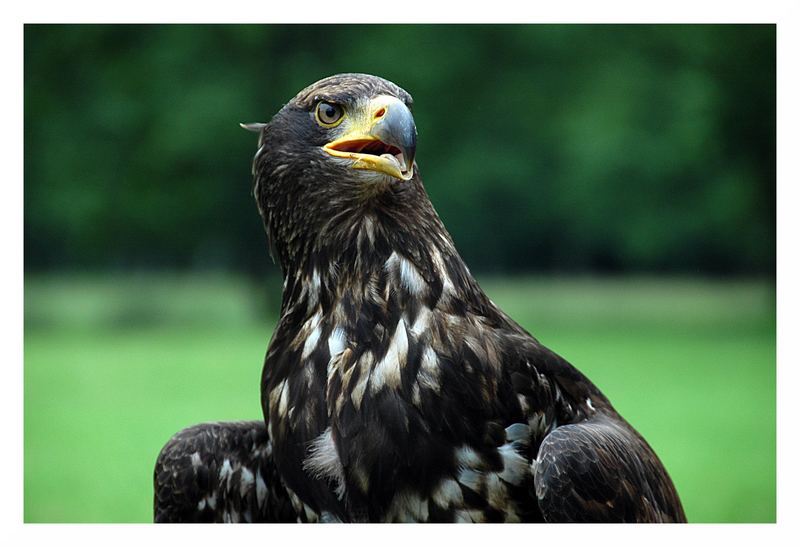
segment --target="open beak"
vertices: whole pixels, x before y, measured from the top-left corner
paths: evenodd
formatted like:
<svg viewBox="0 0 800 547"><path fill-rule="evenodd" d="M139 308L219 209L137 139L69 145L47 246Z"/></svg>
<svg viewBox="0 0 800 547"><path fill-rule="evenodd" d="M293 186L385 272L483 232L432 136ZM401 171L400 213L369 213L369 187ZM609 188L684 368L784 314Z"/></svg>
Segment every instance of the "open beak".
<svg viewBox="0 0 800 547"><path fill-rule="evenodd" d="M346 134L323 146L323 150L335 157L345 158L353 160L352 168L370 170L383 173L402 180L412 179L414 172L414 158L416 147L416 130L412 114L402 101L394 97L386 96L379 96L370 101L365 116L358 116L353 120L352 127Z"/></svg>

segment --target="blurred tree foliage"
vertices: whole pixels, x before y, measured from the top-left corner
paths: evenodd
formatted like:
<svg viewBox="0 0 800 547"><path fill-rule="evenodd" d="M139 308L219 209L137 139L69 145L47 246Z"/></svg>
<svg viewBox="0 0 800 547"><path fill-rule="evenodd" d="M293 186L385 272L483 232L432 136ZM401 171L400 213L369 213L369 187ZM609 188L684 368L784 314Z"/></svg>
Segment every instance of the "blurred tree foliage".
<svg viewBox="0 0 800 547"><path fill-rule="evenodd" d="M266 121L302 87L328 74L351 71L374 73L396 82L413 94L419 135L418 160L430 196L470 266L479 271L596 271L773 274L775 261L775 27L771 25L503 26L289 26L25 26L25 270L74 269L212 268L263 271L269 267L264 235L250 192L250 160L255 150L255 136L238 128L239 121Z"/></svg>

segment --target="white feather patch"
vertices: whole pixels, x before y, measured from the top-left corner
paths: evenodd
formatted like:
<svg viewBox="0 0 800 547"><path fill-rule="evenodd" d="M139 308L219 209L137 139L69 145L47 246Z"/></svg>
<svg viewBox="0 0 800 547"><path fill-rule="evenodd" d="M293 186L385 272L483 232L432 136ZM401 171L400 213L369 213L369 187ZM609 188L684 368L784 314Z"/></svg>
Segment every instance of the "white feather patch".
<svg viewBox="0 0 800 547"><path fill-rule="evenodd" d="M321 281L319 272L314 268L310 280L308 293L309 297L309 311L319 303L319 298L321 286Z"/></svg>
<svg viewBox="0 0 800 547"><path fill-rule="evenodd" d="M401 318L398 322L396 329L386 353L383 359L375 365L370 375L370 389L373 394L377 393L384 385L390 388L399 388L401 381L401 369L406 363L408 351L408 341L406 328L404 320Z"/></svg>
<svg viewBox="0 0 800 547"><path fill-rule="evenodd" d="M504 465L503 471L499 474L499 478L508 483L514 485L518 485L522 483L530 469L527 460L514 449L511 444L505 444L498 449Z"/></svg>
<svg viewBox="0 0 800 547"><path fill-rule="evenodd" d="M479 523L484 521L485 517L483 513L479 510L459 510L454 513L454 522L459 523Z"/></svg>
<svg viewBox="0 0 800 547"><path fill-rule="evenodd" d="M531 431L529 426L522 423L515 423L505 428L506 438L509 442L519 441L527 445L530 439Z"/></svg>
<svg viewBox="0 0 800 547"><path fill-rule="evenodd" d="M317 513L310 507L304 504L303 505L303 510L305 514L306 518L308 522L317 522L319 518Z"/></svg>
<svg viewBox="0 0 800 547"><path fill-rule="evenodd" d="M434 247L431 255L434 265L438 272L439 276L442 280L443 284L443 290L442 292L443 296L450 296L455 294L455 287L447 273L447 269L445 265L444 260L438 248Z"/></svg>
<svg viewBox="0 0 800 547"><path fill-rule="evenodd" d="M358 363L360 376L356 384L351 393L351 399L356 409L360 409L360 405L370 377L370 372L369 372L373 359L373 355L371 351L366 351L360 358Z"/></svg>
<svg viewBox="0 0 800 547"><path fill-rule="evenodd" d="M460 485L454 480L449 478L441 481L432 493L432 499L441 508L446 509L452 506L459 506L463 505L463 496Z"/></svg>
<svg viewBox="0 0 800 547"><path fill-rule="evenodd" d="M398 264L400 257L394 250L386 261L384 265L385 270L388 272L396 271L398 267Z"/></svg>
<svg viewBox="0 0 800 547"><path fill-rule="evenodd" d="M228 458L226 458L223 463L222 467L220 468L219 475L219 480L220 484L225 483L226 485L226 489L230 489L230 480L232 473L232 468L230 462Z"/></svg>
<svg viewBox="0 0 800 547"><path fill-rule="evenodd" d="M538 437L543 437L548 429L548 425L544 413L540 412L536 412L529 418L528 423L530 428L534 435Z"/></svg>
<svg viewBox="0 0 800 547"><path fill-rule="evenodd" d="M416 268L411 262L404 258L400 258L399 264L400 268L400 281L402 286L407 289L409 293L415 296L418 296L424 292L427 286L423 278L419 273Z"/></svg>
<svg viewBox="0 0 800 547"><path fill-rule="evenodd" d="M342 328L338 327L333 329L333 331L328 339L328 343L329 353L331 360L345 349L346 343L345 331Z"/></svg>
<svg viewBox="0 0 800 547"><path fill-rule="evenodd" d="M417 381L418 385L425 387L438 393L440 389L440 370L436 353L431 346L426 346L422 353L421 358L420 367L418 372Z"/></svg>
<svg viewBox="0 0 800 547"><path fill-rule="evenodd" d="M419 383L414 383L412 387L412 404L419 408L421 405L421 395Z"/></svg>
<svg viewBox="0 0 800 547"><path fill-rule="evenodd" d="M319 522L324 523L340 523L342 522L337 516L332 513L328 511L321 511Z"/></svg>
<svg viewBox="0 0 800 547"><path fill-rule="evenodd" d="M395 495L393 499L387 515L389 521L398 522L425 522L428 518L428 503L418 495L412 492L406 491Z"/></svg>
<svg viewBox="0 0 800 547"><path fill-rule="evenodd" d="M395 274L400 285L402 287L412 295L417 296L421 294L427 289L427 285L415 266L407 259L393 251L385 263L384 267L389 272Z"/></svg>
<svg viewBox="0 0 800 547"><path fill-rule="evenodd" d="M332 434L332 430L329 426L324 432L310 443L308 455L303 462L303 468L316 478L321 479L328 479L334 481L337 486L336 491L341 500L344 494L344 472L335 444Z"/></svg>
<svg viewBox="0 0 800 547"><path fill-rule="evenodd" d="M277 398L277 402L272 404L277 404L278 411L278 415L282 417L287 415L287 411L289 395L288 381L285 379L273 389L271 399Z"/></svg>
<svg viewBox="0 0 800 547"><path fill-rule="evenodd" d="M244 467L241 468L240 487L240 496L244 497L248 491L252 486L254 482L254 476L250 470Z"/></svg>
<svg viewBox="0 0 800 547"><path fill-rule="evenodd" d="M420 310L411 328L411 332L416 336L420 336L428 329L430 322L432 314L431 310L423 305Z"/></svg>
<svg viewBox="0 0 800 547"><path fill-rule="evenodd" d="M471 469L466 469L462 468L459 472L457 480L458 482L474 491L479 492L483 481L482 473L479 473Z"/></svg>
<svg viewBox="0 0 800 547"><path fill-rule="evenodd" d="M265 501L266 501L268 490L259 469L256 474L256 480L255 478L256 487L256 491L257 503L259 507L263 507Z"/></svg>
<svg viewBox="0 0 800 547"><path fill-rule="evenodd" d="M362 224L362 228L363 232L366 236L370 243L374 243L375 239L374 228L374 218L370 215L366 215L363 220Z"/></svg>
<svg viewBox="0 0 800 547"><path fill-rule="evenodd" d="M479 468L483 465L483 461L477 453L470 447L465 445L456 450L456 456L457 462L461 467L474 469Z"/></svg>
<svg viewBox="0 0 800 547"><path fill-rule="evenodd" d="M318 344L321 333L321 328L320 323L322 315L318 310L308 321L305 326L307 328L311 330L307 337L304 344L301 358L306 359L314 350Z"/></svg>

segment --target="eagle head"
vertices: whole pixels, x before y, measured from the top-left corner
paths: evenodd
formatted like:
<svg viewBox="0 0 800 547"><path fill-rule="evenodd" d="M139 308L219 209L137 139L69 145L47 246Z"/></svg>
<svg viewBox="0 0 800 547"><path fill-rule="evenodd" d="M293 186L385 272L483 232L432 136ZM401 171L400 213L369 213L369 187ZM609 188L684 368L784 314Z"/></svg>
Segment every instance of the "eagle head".
<svg viewBox="0 0 800 547"><path fill-rule="evenodd" d="M302 90L266 124L243 124L244 128L259 132L258 150L253 163L254 195L272 246L284 268L299 256L307 256L321 246L320 238L340 238L353 223L379 209L389 216L411 220L427 201L414 160L416 149L417 133L411 109L412 99L409 93L386 79L364 74L339 74L321 80Z"/></svg>

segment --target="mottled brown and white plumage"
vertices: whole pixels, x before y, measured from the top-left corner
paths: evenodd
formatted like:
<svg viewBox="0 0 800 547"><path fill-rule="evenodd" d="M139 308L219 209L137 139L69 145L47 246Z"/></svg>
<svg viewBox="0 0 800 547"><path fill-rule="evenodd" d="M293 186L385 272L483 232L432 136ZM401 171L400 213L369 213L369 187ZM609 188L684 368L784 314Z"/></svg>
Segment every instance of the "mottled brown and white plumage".
<svg viewBox="0 0 800 547"><path fill-rule="evenodd" d="M274 255L282 266L284 284L281 314L266 356L261 383L265 424L242 426L218 424L183 431L164 448L156 469L156 520L447 521L471 522L570 521L685 522L684 511L668 474L646 441L616 412L606 397L579 371L537 341L489 300L467 269L426 194L414 158L416 139L409 94L391 82L369 75L345 74L323 79L300 92L269 123L248 126L259 132L259 147L253 164L255 196ZM257 485L244 479L260 476L270 493L259 498ZM216 512L205 500L216 494Z"/></svg>

